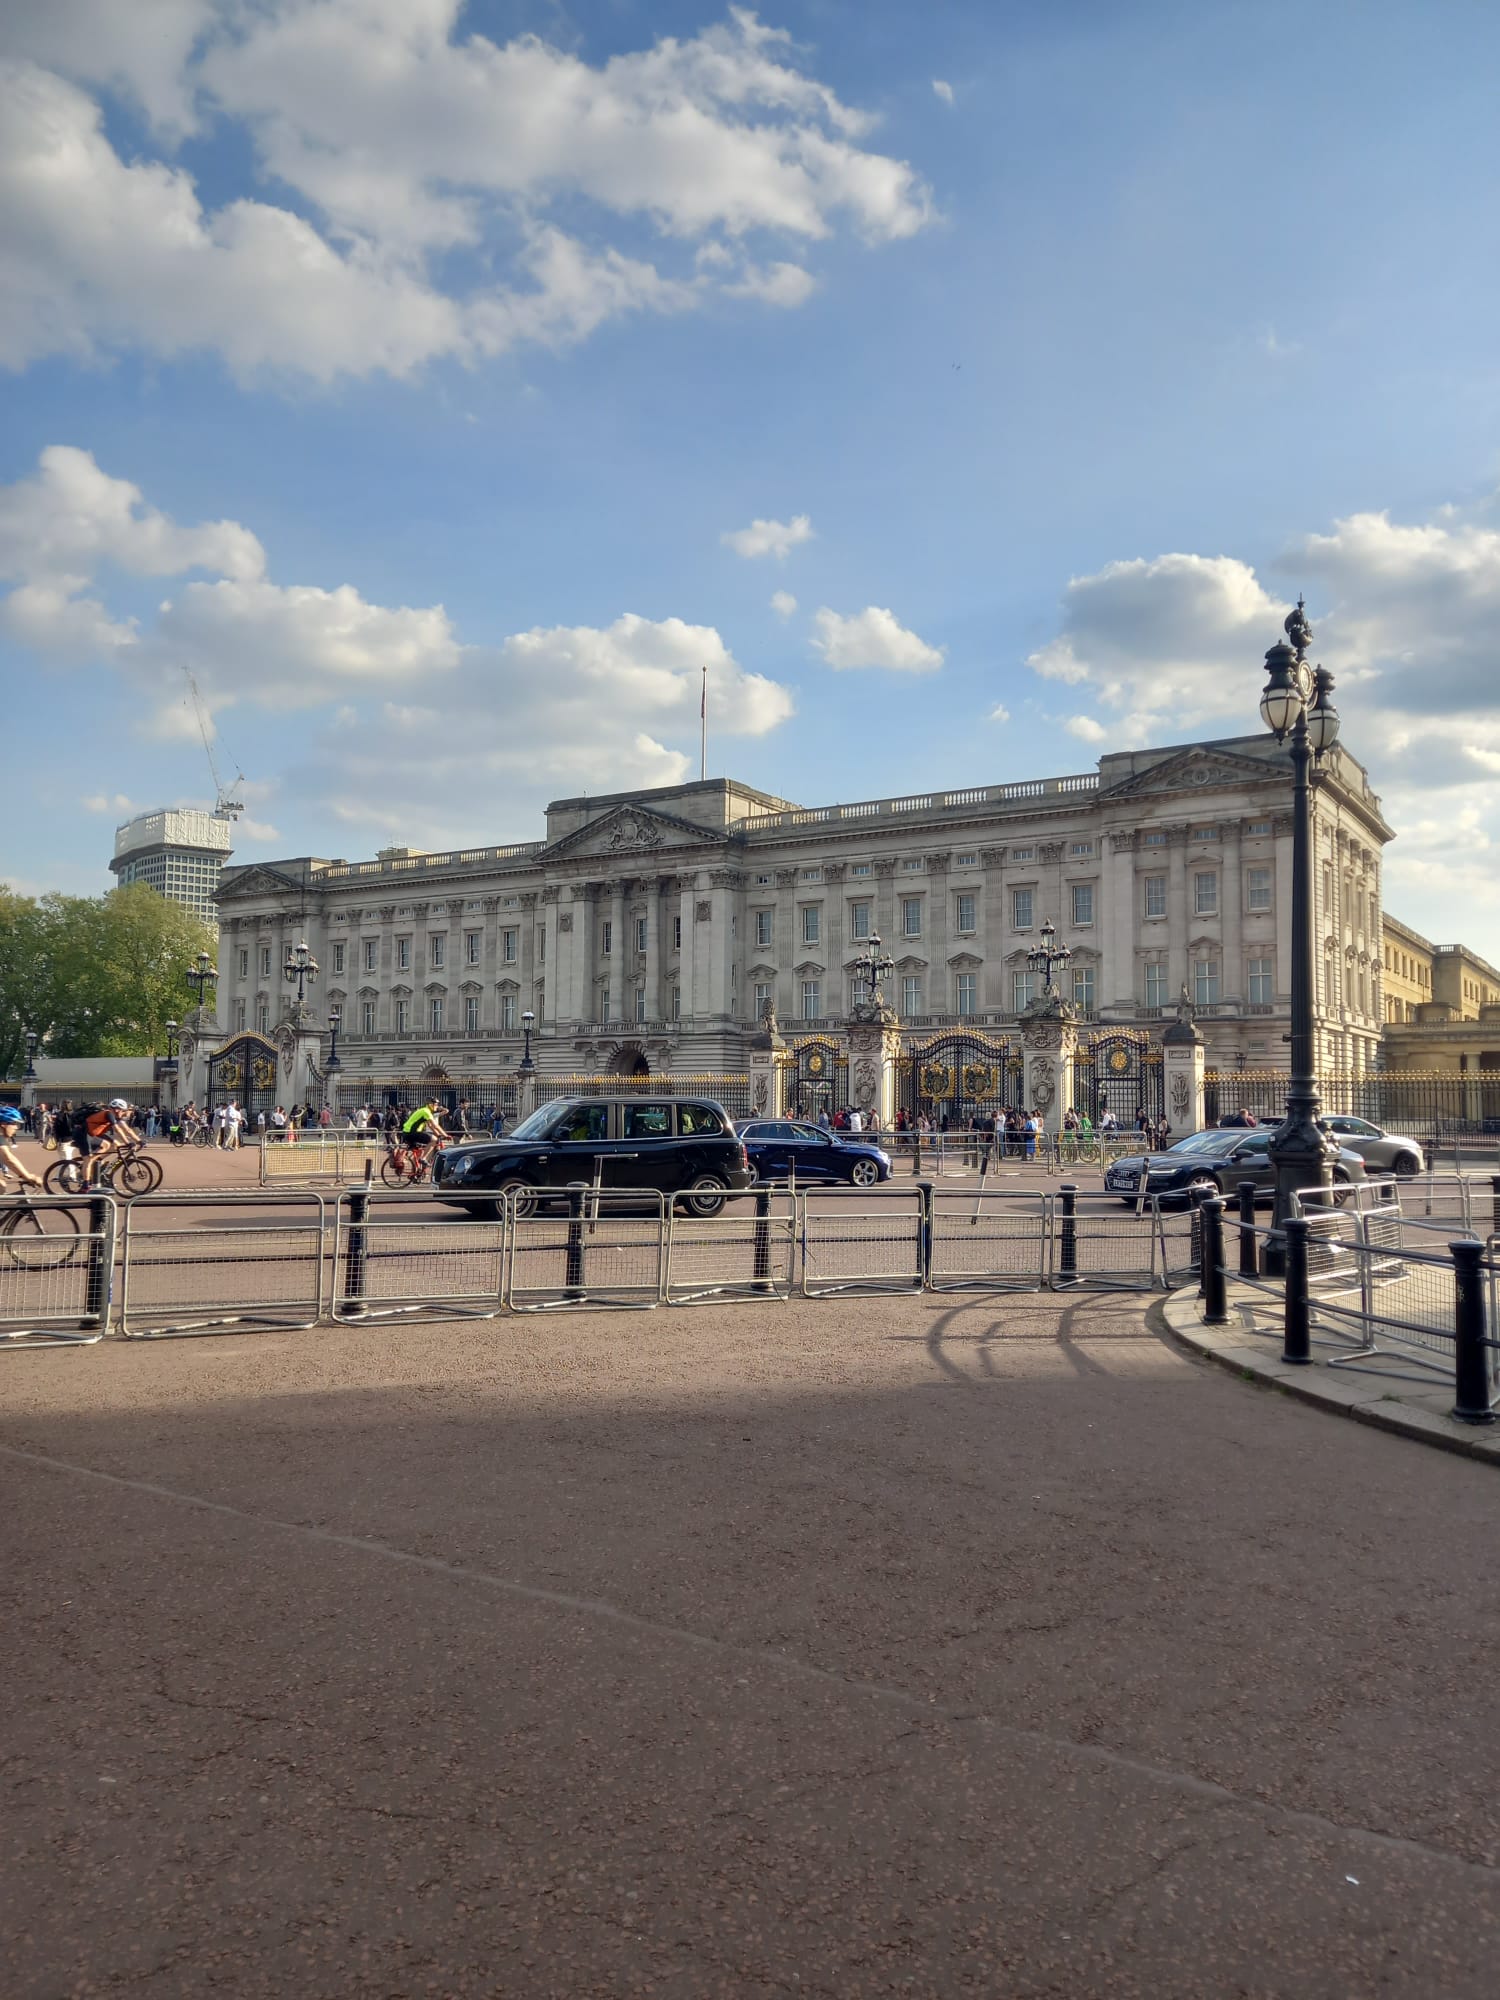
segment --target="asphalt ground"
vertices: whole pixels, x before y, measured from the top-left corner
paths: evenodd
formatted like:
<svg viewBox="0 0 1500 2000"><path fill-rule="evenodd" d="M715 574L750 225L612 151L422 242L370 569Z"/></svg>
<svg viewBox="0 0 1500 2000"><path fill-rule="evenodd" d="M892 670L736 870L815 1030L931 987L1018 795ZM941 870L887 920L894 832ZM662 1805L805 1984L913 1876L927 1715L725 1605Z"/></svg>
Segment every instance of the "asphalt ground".
<svg viewBox="0 0 1500 2000"><path fill-rule="evenodd" d="M6 1354L0 1452L7 1529L3 1989L9 1995L770 1995L1491 1995L1500 1941L1500 1747L1494 1726L1496 1488L1493 1470L1332 1419L1187 1358L1158 1333L1143 1299L888 1298L367 1327Z"/></svg>

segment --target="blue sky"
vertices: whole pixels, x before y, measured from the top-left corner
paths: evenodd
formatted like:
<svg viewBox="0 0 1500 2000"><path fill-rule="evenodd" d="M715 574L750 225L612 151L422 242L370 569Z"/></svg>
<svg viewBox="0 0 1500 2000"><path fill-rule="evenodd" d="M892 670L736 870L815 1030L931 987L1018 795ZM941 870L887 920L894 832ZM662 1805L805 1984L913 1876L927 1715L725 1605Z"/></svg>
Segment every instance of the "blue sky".
<svg viewBox="0 0 1500 2000"><path fill-rule="evenodd" d="M1088 768L1104 748L1255 728L1260 659L1300 588L1339 686L1347 743L1370 767L1401 837L1388 853L1388 905L1420 928L1500 958L1500 755L1495 206L1500 18L1483 6L1027 5L794 0L761 8L492 0L11 0L0 31L0 645L14 781L0 874L31 889L103 887L114 821L128 809L208 796L208 769L183 699L191 667L249 801L238 857L534 838L546 798L694 774L699 666L711 665L710 766L807 803Z"/></svg>

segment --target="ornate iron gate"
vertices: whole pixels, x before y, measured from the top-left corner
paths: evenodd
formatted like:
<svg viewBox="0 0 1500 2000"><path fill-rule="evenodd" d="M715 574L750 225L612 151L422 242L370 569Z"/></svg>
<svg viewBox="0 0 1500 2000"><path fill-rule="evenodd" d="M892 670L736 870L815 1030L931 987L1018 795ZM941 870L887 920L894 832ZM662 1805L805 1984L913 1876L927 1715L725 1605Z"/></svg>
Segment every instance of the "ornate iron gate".
<svg viewBox="0 0 1500 2000"><path fill-rule="evenodd" d="M243 1034L208 1057L207 1109L236 1100L243 1109L252 1128L257 1114L264 1110L268 1117L276 1105L277 1056L275 1046L269 1039L253 1034Z"/></svg>
<svg viewBox="0 0 1500 2000"><path fill-rule="evenodd" d="M897 1063L897 1104L913 1122L925 1114L936 1126L966 1126L976 1117L992 1118L997 1110L1022 1107L1023 1067L1020 1049L1006 1038L959 1030L945 1032L909 1046Z"/></svg>
<svg viewBox="0 0 1500 2000"><path fill-rule="evenodd" d="M811 1036L795 1042L789 1052L787 1083L788 1108L792 1116L814 1118L825 1109L830 1115L848 1104L848 1059L846 1050L840 1043L827 1036Z"/></svg>
<svg viewBox="0 0 1500 2000"><path fill-rule="evenodd" d="M1077 1049L1073 1071L1073 1108L1097 1125L1107 1109L1122 1129L1133 1128L1142 1109L1153 1122L1163 1117L1165 1108L1162 1050L1146 1031L1122 1029L1095 1036Z"/></svg>

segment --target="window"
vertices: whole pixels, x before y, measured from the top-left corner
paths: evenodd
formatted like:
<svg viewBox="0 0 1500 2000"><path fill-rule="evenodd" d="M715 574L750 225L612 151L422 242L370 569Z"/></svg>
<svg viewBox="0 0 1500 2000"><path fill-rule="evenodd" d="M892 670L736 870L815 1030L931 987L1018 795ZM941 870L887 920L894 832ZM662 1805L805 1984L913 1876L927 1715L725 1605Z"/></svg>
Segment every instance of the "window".
<svg viewBox="0 0 1500 2000"><path fill-rule="evenodd" d="M517 999L513 993L501 994L500 1005L500 1025L503 1032L514 1032L517 1026Z"/></svg>
<svg viewBox="0 0 1500 2000"><path fill-rule="evenodd" d="M665 1104L627 1104L623 1111L622 1135L626 1139L665 1139L672 1137L672 1114L670 1106Z"/></svg>
<svg viewBox="0 0 1500 2000"><path fill-rule="evenodd" d="M1029 970L1018 971L1012 973L1012 1009L1019 1014L1035 997L1035 973Z"/></svg>
<svg viewBox="0 0 1500 2000"><path fill-rule="evenodd" d="M265 945L260 948L260 972L262 977L269 977L271 972L271 949L269 945Z"/></svg>
<svg viewBox="0 0 1500 2000"><path fill-rule="evenodd" d="M850 935L852 940L859 941L867 940L871 934L871 905L867 900L850 904Z"/></svg>
<svg viewBox="0 0 1500 2000"><path fill-rule="evenodd" d="M821 905L809 905L802 908L802 936L804 944L816 944L820 941L821 921Z"/></svg>
<svg viewBox="0 0 1500 2000"><path fill-rule="evenodd" d="M909 938L916 937L921 934L923 898L918 897L901 899L902 936Z"/></svg>
<svg viewBox="0 0 1500 2000"><path fill-rule="evenodd" d="M408 936L397 940L397 967L404 970L410 968L411 962L411 940Z"/></svg>
<svg viewBox="0 0 1500 2000"><path fill-rule="evenodd" d="M398 998L395 1003L395 1024L397 1033L405 1033L409 1031L410 1023L410 1002L404 998Z"/></svg>
<svg viewBox="0 0 1500 2000"><path fill-rule="evenodd" d="M546 958L546 941L547 935L545 925L536 932L536 956L538 965L544 965Z"/></svg>
<svg viewBox="0 0 1500 2000"><path fill-rule="evenodd" d="M671 1018L675 1021L680 1020L682 1012L681 1005L682 994L680 985L674 985L672 989L671 1006Z"/></svg>
<svg viewBox="0 0 1500 2000"><path fill-rule="evenodd" d="M773 1000L773 988L770 982L755 983L753 990L753 1005L756 1018L760 1018L766 1006Z"/></svg>
<svg viewBox="0 0 1500 2000"><path fill-rule="evenodd" d="M648 947L648 918L639 916L636 920L636 949L638 953L645 953Z"/></svg>
<svg viewBox="0 0 1500 2000"><path fill-rule="evenodd" d="M1247 823L1245 831L1248 836L1261 836L1268 835L1271 830L1271 823L1267 820L1260 820Z"/></svg>
<svg viewBox="0 0 1500 2000"><path fill-rule="evenodd" d="M856 877L868 877L871 872L871 864L867 863L851 864L849 871L850 875Z"/></svg>
<svg viewBox="0 0 1500 2000"><path fill-rule="evenodd" d="M1272 906L1272 871L1265 867L1252 867L1246 873L1246 906L1248 911L1269 911Z"/></svg>
<svg viewBox="0 0 1500 2000"><path fill-rule="evenodd" d="M923 862L919 856L902 860L902 867L904 872L922 872Z"/></svg>
<svg viewBox="0 0 1500 2000"><path fill-rule="evenodd" d="M246 1003L244 999L238 999L233 1004L233 1025L236 1030L243 1031L246 1026Z"/></svg>
<svg viewBox="0 0 1500 2000"><path fill-rule="evenodd" d="M1322 871L1323 893L1323 904L1325 915L1331 919L1334 906L1334 870L1330 864L1324 864Z"/></svg>
<svg viewBox="0 0 1500 2000"><path fill-rule="evenodd" d="M1195 913L1200 916L1216 915L1218 911L1218 875L1214 872L1201 872L1194 875Z"/></svg>
<svg viewBox="0 0 1500 2000"><path fill-rule="evenodd" d="M673 918L673 941L674 949L680 951L682 943L682 920L680 914Z"/></svg>
<svg viewBox="0 0 1500 2000"><path fill-rule="evenodd" d="M1194 960L1194 1004L1200 1006L1214 1005L1219 1001L1220 979L1220 961L1216 958L1203 957Z"/></svg>
<svg viewBox="0 0 1500 2000"><path fill-rule="evenodd" d="M1219 837L1218 828L1212 825L1198 825L1191 828L1191 838L1196 841L1216 841Z"/></svg>
<svg viewBox="0 0 1500 2000"><path fill-rule="evenodd" d="M481 935L476 932L469 932L464 934L464 957L466 965L477 966L481 960Z"/></svg>
<svg viewBox="0 0 1500 2000"><path fill-rule="evenodd" d="M955 928L961 933L973 933L976 929L976 917L977 899L973 893L959 893L955 899Z"/></svg>
<svg viewBox="0 0 1500 2000"><path fill-rule="evenodd" d="M638 986L635 990L635 1018L637 1022L644 1022L647 1018L647 992L645 986Z"/></svg>
<svg viewBox="0 0 1500 2000"><path fill-rule="evenodd" d="M1012 890L1012 926L1016 931L1029 930L1033 924L1034 891L1028 888Z"/></svg>
<svg viewBox="0 0 1500 2000"><path fill-rule="evenodd" d="M1030 846L1012 848L1009 858L1014 862L1028 862L1033 861L1035 850Z"/></svg>
<svg viewBox="0 0 1500 2000"><path fill-rule="evenodd" d="M922 1012L921 981L919 976L903 976L901 989L902 995L901 1010L903 1015L910 1017Z"/></svg>
<svg viewBox="0 0 1500 2000"><path fill-rule="evenodd" d="M967 852L956 855L954 865L961 868L974 867L978 865L978 856L976 852Z"/></svg>
<svg viewBox="0 0 1500 2000"><path fill-rule="evenodd" d="M965 1016L973 1015L977 1009L977 984L976 975L971 972L965 972L955 975L955 1010L958 1015Z"/></svg>
<svg viewBox="0 0 1500 2000"><path fill-rule="evenodd" d="M1372 892L1368 898L1368 930L1371 936L1374 936L1379 926L1379 918L1378 899Z"/></svg>
<svg viewBox="0 0 1500 2000"><path fill-rule="evenodd" d="M682 1136L723 1134L725 1128L719 1114L712 1106L694 1103L681 1105L678 1110L678 1127Z"/></svg>
<svg viewBox="0 0 1500 2000"><path fill-rule="evenodd" d="M756 882L758 886L769 886L773 878L768 874L758 874L756 877Z"/></svg>
<svg viewBox="0 0 1500 2000"><path fill-rule="evenodd" d="M802 870L800 876L801 881L805 883L822 883L822 867L810 867Z"/></svg>
<svg viewBox="0 0 1500 2000"><path fill-rule="evenodd" d="M601 956L612 956L613 934L612 920L603 920L601 924Z"/></svg>
<svg viewBox="0 0 1500 2000"><path fill-rule="evenodd" d="M803 1019L815 1019L821 1015L821 982L815 979L803 981L801 991L801 1013Z"/></svg>
<svg viewBox="0 0 1500 2000"><path fill-rule="evenodd" d="M771 947L774 940L774 912L768 908L755 911L755 944L760 947Z"/></svg>
<svg viewBox="0 0 1500 2000"><path fill-rule="evenodd" d="M1072 999L1079 1008L1092 1012L1096 1005L1096 968L1091 965L1072 968Z"/></svg>
<svg viewBox="0 0 1500 2000"><path fill-rule="evenodd" d="M378 940L371 939L364 941L363 949L364 959L364 970L369 971L375 971L378 967L378 955L379 947Z"/></svg>
<svg viewBox="0 0 1500 2000"><path fill-rule="evenodd" d="M601 1022L607 1023L611 1017L610 997L607 989L601 989L600 996L600 1007L599 1018Z"/></svg>
<svg viewBox="0 0 1500 2000"><path fill-rule="evenodd" d="M256 1014L256 1026L259 1033L268 1034L270 1025L269 1016L269 1006L266 1001L262 1000L257 1003Z"/></svg>
<svg viewBox="0 0 1500 2000"><path fill-rule="evenodd" d="M243 979L248 978L249 956L248 948L240 948L238 955L238 969L239 977Z"/></svg>
<svg viewBox="0 0 1500 2000"><path fill-rule="evenodd" d="M1146 918L1164 918L1167 913L1167 879L1165 875L1148 875L1143 878L1143 913Z"/></svg>
<svg viewBox="0 0 1500 2000"><path fill-rule="evenodd" d="M443 934L430 937L431 965L433 969L441 969L445 966L446 952L446 938Z"/></svg>
<svg viewBox="0 0 1500 2000"><path fill-rule="evenodd" d="M429 1030L435 1035L441 1034L444 1029L444 1000L440 997L435 997L430 1000L429 1007Z"/></svg>
<svg viewBox="0 0 1500 2000"><path fill-rule="evenodd" d="M1091 926L1094 921L1094 888L1092 884L1074 884L1072 888L1072 922L1075 927Z"/></svg>
<svg viewBox="0 0 1500 2000"><path fill-rule="evenodd" d="M343 941L336 941L332 949L333 960L332 971L337 974L342 974L345 969L345 945Z"/></svg>
<svg viewBox="0 0 1500 2000"><path fill-rule="evenodd" d="M367 1036L373 1035L375 1031L375 1003L369 1000L361 1002L361 1033Z"/></svg>
<svg viewBox="0 0 1500 2000"><path fill-rule="evenodd" d="M472 1035L479 1031L479 1000L477 996L469 995L464 998L465 1022L465 1032Z"/></svg>
<svg viewBox="0 0 1500 2000"><path fill-rule="evenodd" d="M1166 968L1161 962L1146 963L1144 970L1144 1004L1150 1008L1163 1008L1166 1004Z"/></svg>
<svg viewBox="0 0 1500 2000"><path fill-rule="evenodd" d="M1248 960L1248 999L1251 1004L1260 1005L1271 1004L1273 997L1273 960L1269 957L1253 957Z"/></svg>
<svg viewBox="0 0 1500 2000"><path fill-rule="evenodd" d="M1147 831L1143 836L1143 844L1147 845L1158 846L1166 844L1166 836L1164 831Z"/></svg>
<svg viewBox="0 0 1500 2000"><path fill-rule="evenodd" d="M1070 845L1070 855L1074 858L1087 858L1092 857L1094 850L1092 842L1075 842Z"/></svg>

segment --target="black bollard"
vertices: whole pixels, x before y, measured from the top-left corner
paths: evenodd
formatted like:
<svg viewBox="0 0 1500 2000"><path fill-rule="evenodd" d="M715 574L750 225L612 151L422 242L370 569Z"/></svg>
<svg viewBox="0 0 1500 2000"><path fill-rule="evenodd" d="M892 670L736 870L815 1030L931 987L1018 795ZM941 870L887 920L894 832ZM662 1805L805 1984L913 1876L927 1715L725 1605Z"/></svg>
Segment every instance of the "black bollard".
<svg viewBox="0 0 1500 2000"><path fill-rule="evenodd" d="M112 1204L107 1197L96 1194L89 1199L88 1212L89 1245L83 1317L80 1322L80 1330L102 1333L107 1330L110 1303L113 1254L113 1233L110 1228Z"/></svg>
<svg viewBox="0 0 1500 2000"><path fill-rule="evenodd" d="M1486 1335L1481 1243L1471 1238L1452 1241L1449 1246L1454 1262L1455 1290L1455 1403L1451 1413L1455 1420L1475 1425L1493 1423L1496 1414L1490 1405L1490 1362Z"/></svg>
<svg viewBox="0 0 1500 2000"><path fill-rule="evenodd" d="M930 1180L919 1183L920 1205L919 1238L919 1265L921 1285L926 1288L929 1283L932 1268L934 1185Z"/></svg>
<svg viewBox="0 0 1500 2000"><path fill-rule="evenodd" d="M1500 1175L1492 1177L1492 1206L1491 1233L1500 1236Z"/></svg>
<svg viewBox="0 0 1500 2000"><path fill-rule="evenodd" d="M1226 1287L1223 1263L1224 1256L1223 1217L1225 1204L1221 1196L1214 1196L1204 1202L1200 1211L1202 1220L1202 1241L1204 1325L1221 1326L1228 1323Z"/></svg>
<svg viewBox="0 0 1500 2000"><path fill-rule="evenodd" d="M1061 1219L1059 1242L1058 1279L1063 1282L1076 1282L1078 1273L1077 1263L1076 1207L1077 1185L1072 1183L1062 1184L1060 1191Z"/></svg>
<svg viewBox="0 0 1500 2000"><path fill-rule="evenodd" d="M1238 1186L1239 1250L1238 1270L1241 1277L1256 1278L1259 1274L1258 1247L1255 1229L1256 1184L1252 1181L1241 1181Z"/></svg>
<svg viewBox="0 0 1500 2000"><path fill-rule="evenodd" d="M1284 1225L1285 1261L1284 1339L1282 1361L1290 1366L1311 1364L1311 1323L1309 1277L1309 1254L1310 1224L1307 1217L1299 1215L1288 1217Z"/></svg>
<svg viewBox="0 0 1500 2000"><path fill-rule="evenodd" d="M366 1228L374 1166L373 1160L366 1160L363 1186L351 1192L349 1198L349 1225L346 1242L343 1296L343 1315L348 1318L362 1317L367 1310L365 1297L366 1267Z"/></svg>
<svg viewBox="0 0 1500 2000"><path fill-rule="evenodd" d="M913 1139L912 1162L912 1173L914 1178L919 1178L922 1170L921 1149L921 1138L919 1132L914 1132Z"/></svg>
<svg viewBox="0 0 1500 2000"><path fill-rule="evenodd" d="M570 1183L568 1189L568 1226L567 1231L565 1292L571 1299L581 1296L584 1289L585 1263L585 1228L584 1224L586 1187L585 1183Z"/></svg>
<svg viewBox="0 0 1500 2000"><path fill-rule="evenodd" d="M768 1188L758 1185L755 1190L755 1220L753 1240L753 1285L757 1291L771 1290L770 1215L770 1193Z"/></svg>

